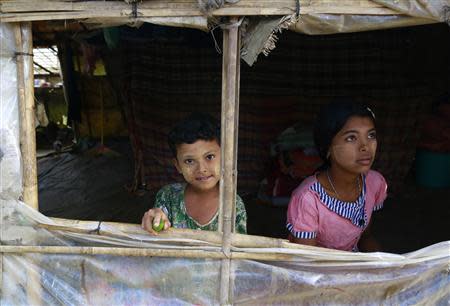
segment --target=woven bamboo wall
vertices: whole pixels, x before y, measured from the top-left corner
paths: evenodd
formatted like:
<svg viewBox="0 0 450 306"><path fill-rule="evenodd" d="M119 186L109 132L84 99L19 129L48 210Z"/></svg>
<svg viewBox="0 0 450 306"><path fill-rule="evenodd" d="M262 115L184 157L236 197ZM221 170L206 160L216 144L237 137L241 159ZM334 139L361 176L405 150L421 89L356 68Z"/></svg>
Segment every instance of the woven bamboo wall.
<svg viewBox="0 0 450 306"><path fill-rule="evenodd" d="M387 178L393 190L398 190L413 163L420 119L429 109L434 98L449 88L449 28L437 25L384 31L311 37L293 33L285 33L280 40L278 46L268 58L263 58L252 68L242 65L241 86L238 173L238 190L240 194L254 193L263 174L270 141L281 131L298 121L312 122L320 106L339 96L350 96L372 107L377 115L380 138L379 154L375 165ZM138 31L126 30L122 33L123 51L127 56L123 58L123 67L127 67L122 80L132 132L135 137L134 146L143 166L145 179L153 191L174 180L180 179L171 165L169 149L166 144L166 135L172 125L190 112L199 110L209 112L219 118L220 110L221 55L216 52L209 34L193 31L154 27L145 27Z"/></svg>

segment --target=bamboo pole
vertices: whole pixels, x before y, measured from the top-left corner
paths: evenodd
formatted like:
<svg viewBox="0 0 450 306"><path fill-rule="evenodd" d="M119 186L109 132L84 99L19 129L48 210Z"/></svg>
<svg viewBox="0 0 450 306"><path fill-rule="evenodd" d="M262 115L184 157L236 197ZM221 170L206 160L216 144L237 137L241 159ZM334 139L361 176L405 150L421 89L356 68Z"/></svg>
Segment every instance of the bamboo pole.
<svg viewBox="0 0 450 306"><path fill-rule="evenodd" d="M33 209L38 210L37 181L36 148L34 97L34 81L32 52L33 54L31 23L15 24L14 30L16 47L18 95L20 124L20 144L22 156L23 178L23 201ZM41 305L41 293L40 278L38 270L31 268L27 272L27 289L28 302L32 305Z"/></svg>
<svg viewBox="0 0 450 306"><path fill-rule="evenodd" d="M64 231L85 234L91 233L96 229L96 235L103 235L108 236L108 232L104 229L108 227L114 227L114 229L121 231L125 234L134 235L148 235L148 232L142 229L140 225L114 222L101 222L100 226L98 221L94 221L72 220L56 218L50 218L56 224L45 224L41 223L37 226L51 230ZM298 244L291 244L285 239L273 238L235 233L231 233L231 247L246 248L282 248L289 244L289 248L298 246ZM174 238L198 240L215 245L222 245L222 233L220 232L185 229L170 228L159 233L157 237L164 238Z"/></svg>
<svg viewBox="0 0 450 306"><path fill-rule="evenodd" d="M1 301L1 296L3 296L3 275L4 271L3 264L3 253L1 253L0 256L0 303ZM1 246L1 242L0 244Z"/></svg>
<svg viewBox="0 0 450 306"><path fill-rule="evenodd" d="M1 305L1 300L4 293L3 283L3 278L4 268L3 257L4 257L3 253L0 253L0 303ZM3 233L3 209L3 205L1 205L0 208L0 245L1 247L3 240L4 242Z"/></svg>
<svg viewBox="0 0 450 306"><path fill-rule="evenodd" d="M33 51L31 31L31 23L23 23L15 26L15 38L17 54L17 73L18 91L19 105L20 127L20 146L22 155L23 173L23 201L31 207L38 210L37 179L36 150L35 120L34 89L33 61L32 56Z"/></svg>
<svg viewBox="0 0 450 306"><path fill-rule="evenodd" d="M297 254L253 252L241 252L231 251L229 257L220 251L202 250L163 249L135 248L113 247L89 247L67 246L22 246L0 245L0 253L19 254L26 254L30 253L41 254L65 254L88 255L103 255L120 256L143 257L161 257L211 259L220 259L230 261L231 259L248 260L279 261L299 261L299 257ZM36 302L30 302L30 305L36 305Z"/></svg>
<svg viewBox="0 0 450 306"><path fill-rule="evenodd" d="M131 5L121 1L76 1L54 0L10 0L6 1L0 0L0 21L5 22L48 20L82 19L89 18L121 18L125 21L133 18ZM301 9L300 14L347 14L370 15L398 15L399 12L369 0L300 0ZM233 4L226 4L221 8L208 12L214 16L240 16L263 15L289 15L295 13L297 0L242 0ZM204 12L200 10L197 0L153 0L151 1L139 2L137 8L138 18L157 17L203 16Z"/></svg>
<svg viewBox="0 0 450 306"><path fill-rule="evenodd" d="M272 261L301 262L311 265L331 266L334 265L370 265L374 262L381 261L395 263L402 265L418 263L439 259L448 259L449 255L446 251L448 248L448 241L446 246L444 243L439 252L435 252L425 256L419 254L412 257L405 255L382 253L357 253L333 250L303 245L298 245L298 251L290 253L287 249L283 250L262 250L258 251L250 249L246 249L237 251L231 250L229 258L219 250L183 250L181 246L179 249L145 248L105 247L55 246L28 246L0 245L0 253L3 254L58 254L91 255L127 256L136 257L159 257L211 259L249 260Z"/></svg>
<svg viewBox="0 0 450 306"><path fill-rule="evenodd" d="M238 118L237 113L238 109L239 83L239 61L240 57L239 52L239 25L237 17L232 17L223 32L222 102L221 131L221 155L222 177L220 184L220 206L221 220L220 227L223 233L222 250L227 257L231 257L231 234L234 229L236 204L237 158L237 142ZM222 260L220 294L220 300L222 305L231 304L230 290L232 290L232 286L230 286L230 277L231 273L230 269L231 263L229 259Z"/></svg>

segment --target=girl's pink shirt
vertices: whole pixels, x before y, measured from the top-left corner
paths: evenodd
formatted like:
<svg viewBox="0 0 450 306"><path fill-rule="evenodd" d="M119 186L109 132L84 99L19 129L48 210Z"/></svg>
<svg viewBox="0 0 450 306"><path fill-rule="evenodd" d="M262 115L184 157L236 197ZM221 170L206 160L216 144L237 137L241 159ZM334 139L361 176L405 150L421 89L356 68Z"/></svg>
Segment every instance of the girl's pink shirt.
<svg viewBox="0 0 450 306"><path fill-rule="evenodd" d="M318 245L322 247L349 251L356 250L359 239L369 223L373 211L381 209L384 201L387 195L387 185L385 180L381 174L374 170L370 170L365 176L365 192L364 196L365 200L364 208L367 218L364 226L360 227L354 224L348 219L341 216L331 210L321 201L319 193L311 189L311 186L318 182L316 176L311 176L306 179L294 190L289 204L287 218L287 226L293 236L297 236L301 233L315 237Z"/></svg>

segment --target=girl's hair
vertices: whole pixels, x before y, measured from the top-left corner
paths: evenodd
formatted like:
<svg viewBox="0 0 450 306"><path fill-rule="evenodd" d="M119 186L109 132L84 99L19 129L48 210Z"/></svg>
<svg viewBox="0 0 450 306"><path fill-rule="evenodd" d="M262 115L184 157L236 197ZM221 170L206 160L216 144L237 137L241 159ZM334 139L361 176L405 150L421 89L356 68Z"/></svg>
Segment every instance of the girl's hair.
<svg viewBox="0 0 450 306"><path fill-rule="evenodd" d="M316 148L320 156L324 163L319 169L327 169L330 165L328 154L329 148L334 137L343 127L350 117L356 116L359 117L369 117L375 125L375 116L371 109L361 104L357 104L348 100L342 101L336 101L329 104L321 110L316 120L314 128L314 140Z"/></svg>
<svg viewBox="0 0 450 306"><path fill-rule="evenodd" d="M191 144L199 140L211 141L215 139L220 146L220 125L216 119L205 113L200 113L193 113L175 125L168 134L168 144L175 159L177 155L177 146L184 143Z"/></svg>

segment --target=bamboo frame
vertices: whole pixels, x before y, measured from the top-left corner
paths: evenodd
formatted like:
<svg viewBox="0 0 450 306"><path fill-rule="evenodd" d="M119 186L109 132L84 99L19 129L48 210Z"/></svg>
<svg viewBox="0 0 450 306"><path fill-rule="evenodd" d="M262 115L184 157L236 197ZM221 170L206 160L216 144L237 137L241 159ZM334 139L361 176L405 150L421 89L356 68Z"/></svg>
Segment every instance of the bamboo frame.
<svg viewBox="0 0 450 306"><path fill-rule="evenodd" d="M19 107L20 127L20 146L22 155L23 167L23 201L38 211L37 176L36 151L35 116L34 91L33 61L32 56L33 51L31 31L31 23L23 23L15 25L15 41L17 53L17 72L18 94ZM27 32L29 36L24 42L23 37Z"/></svg>
<svg viewBox="0 0 450 306"><path fill-rule="evenodd" d="M14 31L17 59L17 73L18 93L20 128L20 146L22 155L23 171L23 199L25 203L34 209L38 211L37 176L36 146L34 96L34 85L33 62L32 55L33 51L32 38L31 23L20 23L14 25ZM29 303L33 305L41 305L41 290L39 273L30 268L27 272L27 294Z"/></svg>
<svg viewBox="0 0 450 306"><path fill-rule="evenodd" d="M223 53L222 80L222 104L221 127L221 148L222 152L221 156L222 178L220 181L220 209L221 223L220 228L223 233L222 250L226 257L231 256L231 234L234 230L235 220L236 193L237 175L237 143L238 117L237 113L239 102L239 80L240 68L239 63L240 59L239 34L239 25L238 18L232 17L223 32ZM222 262L220 294L221 305L230 304L232 287L230 284L230 269L231 263L229 259L223 259Z"/></svg>
<svg viewBox="0 0 450 306"><path fill-rule="evenodd" d="M140 225L123 223L109 222L101 222L100 227L98 221L86 221L74 220L55 218L51 218L56 224L39 224L39 227L45 228L52 231L63 231L84 234L92 233L94 228L97 235L108 235L108 232L102 229L103 226L108 227L112 226L126 234L137 235L147 235L148 233L142 229ZM230 233L231 247L248 248L283 248L288 245L295 247L298 245L289 243L286 239L271 238L265 237L234 233ZM222 233L218 232L170 228L167 230L159 233L157 237L166 238L173 238L199 240L214 245L222 246Z"/></svg>
<svg viewBox="0 0 450 306"><path fill-rule="evenodd" d="M1 16L0 21L5 22L48 20L82 19L91 18L113 18L134 19L131 5L121 1L98 1L34 0L0 0L0 7ZM372 15L397 15L398 12L369 0L300 0L300 14L349 14ZM234 4L227 4L223 7L209 12L213 16L240 16L263 15L290 15L296 11L296 0L241 0ZM139 2L137 6L137 18L158 17L204 16L204 12L199 9L197 0L154 0Z"/></svg>
<svg viewBox="0 0 450 306"><path fill-rule="evenodd" d="M90 255L103 255L122 256L145 257L162 257L185 258L195 258L222 259L228 261L231 259L246 259L270 261L298 261L298 257L294 255L275 253L237 252L233 251L226 255L220 251L198 250L157 249L141 248L106 247L83 247L51 246L20 246L0 245L0 253L16 253L21 254L25 253L48 254L67 254ZM34 302L30 304L36 305Z"/></svg>
<svg viewBox="0 0 450 306"><path fill-rule="evenodd" d="M0 293L4 292L3 291L2 289L3 287L3 278L4 268L4 264L3 260L4 254L0 252ZM3 222L0 221L0 245L4 238L3 237ZM0 220L3 220L3 207L0 207Z"/></svg>

